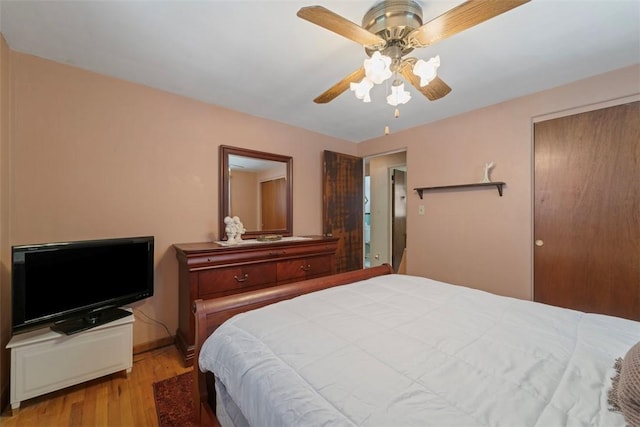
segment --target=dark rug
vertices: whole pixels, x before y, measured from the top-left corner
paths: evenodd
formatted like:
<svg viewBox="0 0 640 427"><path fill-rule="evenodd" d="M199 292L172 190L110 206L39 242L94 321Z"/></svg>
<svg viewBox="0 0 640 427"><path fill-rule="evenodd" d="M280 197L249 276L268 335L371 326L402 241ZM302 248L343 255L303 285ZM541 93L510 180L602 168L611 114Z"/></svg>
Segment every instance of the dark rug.
<svg viewBox="0 0 640 427"><path fill-rule="evenodd" d="M192 372L189 372L157 382L153 384L155 405L159 422L159 427L189 427L196 426L193 416L191 388L192 386Z"/></svg>

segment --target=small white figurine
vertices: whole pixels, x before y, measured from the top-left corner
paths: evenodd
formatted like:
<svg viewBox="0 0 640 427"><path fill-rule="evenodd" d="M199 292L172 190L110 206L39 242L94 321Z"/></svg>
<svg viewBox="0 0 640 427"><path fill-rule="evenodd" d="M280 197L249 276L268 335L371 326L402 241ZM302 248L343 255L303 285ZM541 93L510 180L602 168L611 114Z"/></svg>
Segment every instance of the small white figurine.
<svg viewBox="0 0 640 427"><path fill-rule="evenodd" d="M233 218L232 218L228 216L224 219L225 226L225 230L227 237L227 243L232 244L238 243L236 238L237 232L236 225Z"/></svg>
<svg viewBox="0 0 640 427"><path fill-rule="evenodd" d="M236 234L235 238L236 242L238 242L242 241L242 236L246 231L246 230L243 225L243 224L238 216L234 216L233 218L233 222L235 227Z"/></svg>
<svg viewBox="0 0 640 427"><path fill-rule="evenodd" d="M490 169L494 167L495 166L493 162L488 162L490 163L486 163L484 167L484 176L482 181L480 182L483 183L487 183L491 182L491 181L489 177Z"/></svg>

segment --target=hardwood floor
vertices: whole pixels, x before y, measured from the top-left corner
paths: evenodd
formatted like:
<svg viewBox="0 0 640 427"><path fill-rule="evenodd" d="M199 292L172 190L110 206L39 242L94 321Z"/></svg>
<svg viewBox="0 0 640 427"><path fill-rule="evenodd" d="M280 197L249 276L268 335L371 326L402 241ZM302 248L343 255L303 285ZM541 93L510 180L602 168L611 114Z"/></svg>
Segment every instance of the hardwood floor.
<svg viewBox="0 0 640 427"><path fill-rule="evenodd" d="M192 370L192 367L185 368L175 346L171 345L162 348L135 355L132 372L127 376L124 372L118 373L22 402L17 414L12 415L10 407L6 409L0 418L1 427L31 427L80 426L95 427L99 426L116 427L149 427L158 426L158 422L153 395L153 383Z"/></svg>

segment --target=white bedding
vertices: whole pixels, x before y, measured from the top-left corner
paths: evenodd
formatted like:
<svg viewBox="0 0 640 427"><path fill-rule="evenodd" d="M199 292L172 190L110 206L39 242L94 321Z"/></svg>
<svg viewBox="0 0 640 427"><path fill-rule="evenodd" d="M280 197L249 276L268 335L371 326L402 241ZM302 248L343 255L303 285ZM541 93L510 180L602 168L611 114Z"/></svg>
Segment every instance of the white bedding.
<svg viewBox="0 0 640 427"><path fill-rule="evenodd" d="M622 414L608 410L607 395L614 373L614 361L640 339L640 322L564 309L506 297L418 277L393 274L316 292L235 316L219 328L204 344L199 361L200 369L213 371L251 426L471 426L542 427L565 426L625 426Z"/></svg>

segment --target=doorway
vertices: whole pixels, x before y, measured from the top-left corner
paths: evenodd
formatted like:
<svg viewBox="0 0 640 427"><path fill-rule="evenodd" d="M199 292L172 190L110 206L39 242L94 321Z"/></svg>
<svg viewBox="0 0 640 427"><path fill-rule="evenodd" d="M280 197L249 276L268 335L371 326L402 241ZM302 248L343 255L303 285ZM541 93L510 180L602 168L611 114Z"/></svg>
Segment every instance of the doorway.
<svg viewBox="0 0 640 427"><path fill-rule="evenodd" d="M406 244L406 151L402 151L364 158L364 217L363 221L364 249L364 267L372 267L387 263L391 264L397 272Z"/></svg>

